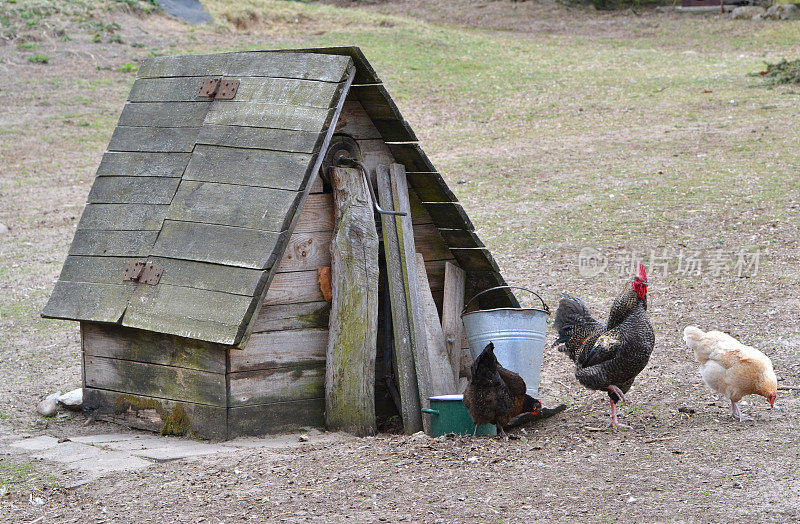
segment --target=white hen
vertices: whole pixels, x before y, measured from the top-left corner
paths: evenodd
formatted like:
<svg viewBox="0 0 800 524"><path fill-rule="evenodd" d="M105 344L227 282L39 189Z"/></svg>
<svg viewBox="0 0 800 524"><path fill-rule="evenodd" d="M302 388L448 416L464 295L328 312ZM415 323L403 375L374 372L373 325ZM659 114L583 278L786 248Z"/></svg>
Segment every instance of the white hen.
<svg viewBox="0 0 800 524"><path fill-rule="evenodd" d="M731 416L741 421L748 420L740 411L739 402L744 396L752 394L764 396L773 408L777 393L777 379L770 359L757 349L742 344L731 336L719 331L704 332L696 327L688 325L684 330L684 339L689 348L693 349L700 366L699 370L706 384L717 393L728 398L731 403Z"/></svg>

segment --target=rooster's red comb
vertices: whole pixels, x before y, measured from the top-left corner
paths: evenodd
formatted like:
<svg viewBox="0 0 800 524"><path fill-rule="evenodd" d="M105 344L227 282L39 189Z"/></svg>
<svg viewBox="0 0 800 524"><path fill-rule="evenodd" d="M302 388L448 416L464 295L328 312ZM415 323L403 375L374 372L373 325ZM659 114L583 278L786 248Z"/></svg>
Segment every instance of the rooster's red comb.
<svg viewBox="0 0 800 524"><path fill-rule="evenodd" d="M645 266L641 263L639 263L637 272L637 276L643 281L647 282L647 276Z"/></svg>

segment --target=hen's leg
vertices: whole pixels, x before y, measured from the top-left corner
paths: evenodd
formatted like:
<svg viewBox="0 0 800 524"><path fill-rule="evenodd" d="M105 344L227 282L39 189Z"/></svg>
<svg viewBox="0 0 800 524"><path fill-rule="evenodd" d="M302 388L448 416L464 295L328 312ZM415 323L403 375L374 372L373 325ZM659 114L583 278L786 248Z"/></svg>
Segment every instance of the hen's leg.
<svg viewBox="0 0 800 524"><path fill-rule="evenodd" d="M504 440L508 440L508 438L503 428L503 425L499 423L496 423L496 426L500 433L500 436L502 436Z"/></svg>
<svg viewBox="0 0 800 524"><path fill-rule="evenodd" d="M473 435L471 436L475 437L477 432L478 426L478 424L475 424L474 427Z"/></svg>
<svg viewBox="0 0 800 524"><path fill-rule="evenodd" d="M753 419L742 414L740 408L739 403L731 401L731 417L737 419L741 422L752 421Z"/></svg>
<svg viewBox="0 0 800 524"><path fill-rule="evenodd" d="M610 400L611 408L612 420L609 427L616 428L630 428L630 426L623 424L619 424L617 417L616 404L611 398Z"/></svg>

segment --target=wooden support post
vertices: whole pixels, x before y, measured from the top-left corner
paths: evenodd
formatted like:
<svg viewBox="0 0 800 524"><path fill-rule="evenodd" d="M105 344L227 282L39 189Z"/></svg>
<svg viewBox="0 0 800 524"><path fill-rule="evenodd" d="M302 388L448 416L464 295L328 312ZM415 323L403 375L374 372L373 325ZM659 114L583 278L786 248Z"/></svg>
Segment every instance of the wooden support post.
<svg viewBox="0 0 800 524"><path fill-rule="evenodd" d="M361 436L374 434L376 430L374 392L378 302L378 241L371 200L360 170L345 168L332 168L330 171L336 210L334 237L331 246L331 277L332 299L329 324L329 335L326 357L326 424L329 429L341 429Z"/></svg>
<svg viewBox="0 0 800 524"><path fill-rule="evenodd" d="M419 299L422 306L424 335L425 344L420 344L420 349L424 349L425 353L423 362L427 363L430 372L431 382L431 396L457 394L457 380L453 373L437 308L429 285L423 256L417 252L417 264L420 295Z"/></svg>
<svg viewBox="0 0 800 524"><path fill-rule="evenodd" d="M429 426L429 419L422 417L421 407L428 407L429 379L428 370L415 358L419 336L419 327L415 326L413 304L419 304L418 275L416 269L416 257L406 177L402 166L395 164L391 166L380 164L377 169L378 195L382 209L407 212L407 216L381 215L395 345L396 369L402 408L401 412L405 434L411 434Z"/></svg>
<svg viewBox="0 0 800 524"><path fill-rule="evenodd" d="M455 380L459 382L462 355L463 355L462 347L463 325L461 317L461 312L464 306L466 274L460 267L445 261L445 271L442 316L442 326L450 362Z"/></svg>

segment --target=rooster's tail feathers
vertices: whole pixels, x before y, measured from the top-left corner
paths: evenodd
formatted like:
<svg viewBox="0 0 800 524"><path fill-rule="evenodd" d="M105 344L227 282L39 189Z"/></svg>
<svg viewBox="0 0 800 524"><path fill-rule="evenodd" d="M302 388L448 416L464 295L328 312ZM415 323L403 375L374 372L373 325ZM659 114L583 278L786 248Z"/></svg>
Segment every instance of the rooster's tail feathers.
<svg viewBox="0 0 800 524"><path fill-rule="evenodd" d="M560 336L564 336L564 330L590 318L591 314L584 302L580 298L565 296L559 301L559 305L555 317L553 326L558 332Z"/></svg>

